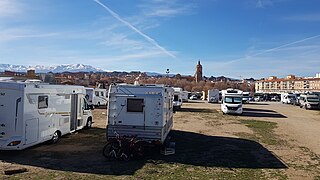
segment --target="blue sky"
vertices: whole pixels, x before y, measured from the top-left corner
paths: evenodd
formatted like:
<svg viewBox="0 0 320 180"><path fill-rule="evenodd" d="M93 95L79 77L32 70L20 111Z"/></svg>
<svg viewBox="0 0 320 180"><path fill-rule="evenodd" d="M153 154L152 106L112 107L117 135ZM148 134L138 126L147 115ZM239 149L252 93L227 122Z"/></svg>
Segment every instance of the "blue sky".
<svg viewBox="0 0 320 180"><path fill-rule="evenodd" d="M218 76L223 75L236 78L240 76L247 78L251 77L258 78L274 75L279 76L284 76L288 74L295 74L299 76L314 76L320 69L320 1L315 0L194 0L90 0L0 0L0 63L5 63L27 65L50 65L79 63L88 64L107 70L119 70L130 71L135 70L164 73L168 67L171 73L189 74L193 75L197 61L202 60L204 75L209 76Z"/></svg>

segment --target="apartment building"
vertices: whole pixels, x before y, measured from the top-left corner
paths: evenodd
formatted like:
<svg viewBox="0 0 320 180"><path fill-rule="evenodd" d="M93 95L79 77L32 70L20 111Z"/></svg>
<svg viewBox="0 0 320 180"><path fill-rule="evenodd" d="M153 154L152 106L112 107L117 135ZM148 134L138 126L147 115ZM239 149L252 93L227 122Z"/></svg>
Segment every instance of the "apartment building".
<svg viewBox="0 0 320 180"><path fill-rule="evenodd" d="M315 92L320 92L320 73L319 73L314 77L297 77L294 75L288 75L287 77L283 78L279 78L275 76L272 76L266 79L261 80L256 82L255 85L255 91L258 93L275 93L290 92L294 93Z"/></svg>

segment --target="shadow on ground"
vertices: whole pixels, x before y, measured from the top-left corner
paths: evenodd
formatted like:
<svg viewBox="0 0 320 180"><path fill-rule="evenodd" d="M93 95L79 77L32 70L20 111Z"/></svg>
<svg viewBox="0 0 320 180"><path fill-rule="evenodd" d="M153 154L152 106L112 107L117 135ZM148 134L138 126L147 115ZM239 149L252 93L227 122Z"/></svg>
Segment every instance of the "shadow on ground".
<svg viewBox="0 0 320 180"><path fill-rule="evenodd" d="M271 105L267 103L255 102L251 102L248 104L253 105L262 105L266 106L267 105Z"/></svg>
<svg viewBox="0 0 320 180"><path fill-rule="evenodd" d="M149 153L143 160L125 162L119 161L107 161L102 155L102 149L105 143L105 129L94 128L89 130L79 132L78 134L72 135L62 138L58 144L53 145L43 144L23 151L7 152L0 152L0 160L7 162L44 168L63 171L98 174L119 175L133 175L136 171L140 169L147 163L160 164L167 163L171 164L176 163L206 167L239 168L273 168L287 168L285 164L283 163L271 152L258 143L253 141L235 138L210 136L191 132L180 131L172 130L171 135L176 143L176 155L166 156L161 155L157 152ZM81 136L83 140L77 138L77 136ZM103 138L93 138L98 136Z"/></svg>
<svg viewBox="0 0 320 180"><path fill-rule="evenodd" d="M183 103L205 103L205 101L199 100L189 100L186 102Z"/></svg>
<svg viewBox="0 0 320 180"><path fill-rule="evenodd" d="M187 112L192 112L207 113L214 113L218 111L214 109L207 109L193 108L188 108L182 107L184 108L180 108L180 109L176 111Z"/></svg>
<svg viewBox="0 0 320 180"><path fill-rule="evenodd" d="M243 112L242 116L253 117L261 117L278 118L287 118L287 117L273 110L260 109L248 108L243 108Z"/></svg>

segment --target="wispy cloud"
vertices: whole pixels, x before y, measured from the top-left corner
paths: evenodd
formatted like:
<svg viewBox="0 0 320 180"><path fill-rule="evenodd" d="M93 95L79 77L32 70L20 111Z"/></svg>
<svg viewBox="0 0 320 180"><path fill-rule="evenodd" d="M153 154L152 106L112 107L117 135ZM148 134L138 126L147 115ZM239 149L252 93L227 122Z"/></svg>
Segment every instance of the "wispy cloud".
<svg viewBox="0 0 320 180"><path fill-rule="evenodd" d="M197 7L196 4L184 1L174 0L167 1L167 0L149 0L139 6L142 10L145 16L158 17L172 17L180 15L185 15L194 13L194 9Z"/></svg>
<svg viewBox="0 0 320 180"><path fill-rule="evenodd" d="M176 58L176 56L167 50L163 47L158 44L154 39L147 35L137 28L127 21L122 18L116 13L109 8L98 0L93 0L100 5L106 10L116 19L121 22L128 27L140 35L150 43L156 47L164 53L173 58Z"/></svg>
<svg viewBox="0 0 320 180"><path fill-rule="evenodd" d="M264 8L268 6L273 5L273 1L269 0L257 0L256 4L256 8Z"/></svg>
<svg viewBox="0 0 320 180"><path fill-rule="evenodd" d="M22 11L22 4L15 0L0 0L0 18L6 18L11 16L15 16L21 13Z"/></svg>
<svg viewBox="0 0 320 180"><path fill-rule="evenodd" d="M217 75L225 75L233 77L241 76L258 78L271 76L272 75L280 76L284 76L288 74L295 74L299 76L312 76L319 71L320 67L319 58L320 60L320 44L317 38L320 38L320 35L310 37L306 38L279 46L273 48L261 50L250 50L253 54L240 58L234 60L228 61L228 57L216 59L217 60L212 59L206 62L206 71L210 71ZM229 71L225 71L226 68Z"/></svg>
<svg viewBox="0 0 320 180"><path fill-rule="evenodd" d="M0 29L0 42L5 42L13 40L26 39L41 38L45 38L57 36L60 33L52 32L39 32L28 29L22 29L24 28L19 29L16 28L12 29Z"/></svg>
<svg viewBox="0 0 320 180"><path fill-rule="evenodd" d="M100 62L109 63L115 63L115 62L119 63L123 63L123 61L127 61L141 59L146 59L153 58L161 56L162 53L158 51L144 51L142 52L134 53L118 55L110 56L105 56L97 58L93 57L94 58L90 58L90 62L97 62L102 63Z"/></svg>
<svg viewBox="0 0 320 180"><path fill-rule="evenodd" d="M292 21L304 21L315 22L319 22L320 20L320 13L315 13L311 14L302 14L298 15L290 16L283 18L283 20Z"/></svg>
<svg viewBox="0 0 320 180"><path fill-rule="evenodd" d="M320 37L320 35L317 35L313 36L299 40L289 43L284 44L280 46L264 50L261 51L257 53L250 55L248 55L245 57L240 58L226 62L227 63L232 63L236 62L250 58L254 57L268 53L287 47L300 43L310 40L315 39Z"/></svg>
<svg viewBox="0 0 320 180"><path fill-rule="evenodd" d="M114 49L118 50L122 52L134 51L138 50L142 50L146 46L143 42L131 39L128 38L126 34L116 33L109 32L110 35L109 38L105 38L100 44L106 46L110 49Z"/></svg>
<svg viewBox="0 0 320 180"><path fill-rule="evenodd" d="M287 54L285 55L266 56L247 58L245 62L241 61L235 62L231 64L223 62L214 62L210 61L206 62L205 70L208 71L213 72L213 75L223 75L238 78L240 75L247 78L251 77L258 78L267 77L273 75L282 77L289 74L295 74L299 76L314 76L314 74L318 72L320 67L319 62L320 54L314 51L306 54L301 51L286 50L286 51L281 52ZM205 62L202 63L205 64ZM225 70L228 69L228 71Z"/></svg>

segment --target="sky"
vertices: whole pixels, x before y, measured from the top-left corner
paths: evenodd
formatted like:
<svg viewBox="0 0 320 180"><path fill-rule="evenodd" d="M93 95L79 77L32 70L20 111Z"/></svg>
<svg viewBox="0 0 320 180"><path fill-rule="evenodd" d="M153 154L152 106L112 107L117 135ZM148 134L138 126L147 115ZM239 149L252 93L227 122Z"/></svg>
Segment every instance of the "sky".
<svg viewBox="0 0 320 180"><path fill-rule="evenodd" d="M110 71L141 71L165 73L168 68L172 74L193 75L198 59L203 66L203 75L208 76L226 76L236 78L260 78L274 75L281 77L291 74L299 76L313 76L320 71L320 0L169 0L46 0L0 0L0 64L33 65L51 65L83 63Z"/></svg>

